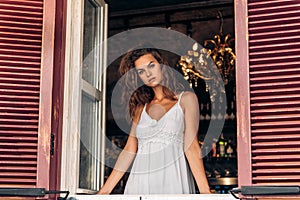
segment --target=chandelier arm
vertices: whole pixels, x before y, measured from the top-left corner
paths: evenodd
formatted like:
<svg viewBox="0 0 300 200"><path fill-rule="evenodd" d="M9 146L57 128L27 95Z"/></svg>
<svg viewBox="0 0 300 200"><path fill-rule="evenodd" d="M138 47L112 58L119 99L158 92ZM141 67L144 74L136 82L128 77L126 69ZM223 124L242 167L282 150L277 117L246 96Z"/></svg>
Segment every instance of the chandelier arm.
<svg viewBox="0 0 300 200"><path fill-rule="evenodd" d="M220 10L218 10L218 16L220 19L220 23L219 32L221 36L223 33L223 18L222 14Z"/></svg>
<svg viewBox="0 0 300 200"><path fill-rule="evenodd" d="M212 78L205 77L200 74L201 73L194 71L196 70L190 69L188 70L198 77L204 80L212 80Z"/></svg>

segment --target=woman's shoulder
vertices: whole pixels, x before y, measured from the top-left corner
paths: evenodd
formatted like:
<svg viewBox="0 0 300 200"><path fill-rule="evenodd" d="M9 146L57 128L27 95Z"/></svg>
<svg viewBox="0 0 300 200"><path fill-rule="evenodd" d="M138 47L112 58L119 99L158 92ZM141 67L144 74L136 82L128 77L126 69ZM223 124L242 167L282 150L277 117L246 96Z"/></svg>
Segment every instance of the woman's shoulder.
<svg viewBox="0 0 300 200"><path fill-rule="evenodd" d="M180 104L184 107L191 105L195 103L198 103L198 99L196 94L193 92L189 91L186 91L182 92L181 97L179 97L180 99Z"/></svg>
<svg viewBox="0 0 300 200"><path fill-rule="evenodd" d="M135 116L133 120L135 123L138 123L140 119L140 117L145 105L141 104L140 104L136 106L135 112Z"/></svg>
<svg viewBox="0 0 300 200"><path fill-rule="evenodd" d="M197 100L197 96L194 92L188 91L183 91L181 95L181 100Z"/></svg>

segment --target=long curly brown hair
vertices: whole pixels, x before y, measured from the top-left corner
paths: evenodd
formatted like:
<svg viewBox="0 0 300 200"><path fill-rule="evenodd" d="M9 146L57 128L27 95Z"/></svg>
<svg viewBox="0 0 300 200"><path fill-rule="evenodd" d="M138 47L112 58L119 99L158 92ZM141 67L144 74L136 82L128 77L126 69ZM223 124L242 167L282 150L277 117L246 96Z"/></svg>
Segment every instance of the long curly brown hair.
<svg viewBox="0 0 300 200"><path fill-rule="evenodd" d="M135 69L135 61L142 56L147 54L151 54L161 65L162 71L162 80L163 92L166 98L173 100L177 100L176 94L184 90L184 87L175 77L174 69L172 70L167 61L163 58L161 54L157 49L151 48L144 48L132 50L126 53L123 57L120 63L119 72L123 80L122 84L123 88L121 98L122 102L128 105L129 113L129 119L133 120L137 114L137 108L151 102L154 97L154 93L152 88L145 85L139 77ZM129 105L127 103L129 99Z"/></svg>

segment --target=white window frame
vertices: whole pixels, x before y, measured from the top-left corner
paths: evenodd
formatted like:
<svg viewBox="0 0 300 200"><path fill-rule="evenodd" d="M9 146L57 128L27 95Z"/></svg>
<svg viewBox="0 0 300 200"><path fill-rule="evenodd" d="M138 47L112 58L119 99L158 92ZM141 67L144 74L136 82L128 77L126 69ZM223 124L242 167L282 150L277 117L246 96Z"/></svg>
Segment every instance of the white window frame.
<svg viewBox="0 0 300 200"><path fill-rule="evenodd" d="M100 167L97 171L99 175L96 187L98 189L103 184L104 178L104 165L105 143L105 119L106 75L105 71L106 67L106 46L99 45L100 55L99 80L99 90L95 90L90 84L82 79L82 74L81 69L83 61L83 38L84 0L67 0L67 7L66 35L65 64L64 89L63 131L62 136L61 178L61 190L68 190L72 194L84 193L86 194L96 192L90 190L80 189L79 186L80 137L81 105L81 92L84 91L97 98L100 99L99 108L100 106L99 121L99 130L101 131L99 140L96 142L100 146L96 147L99 149L97 157L101 158ZM100 41L104 41L107 37L107 11L108 7L104 0L92 0L100 5L100 13L101 17L100 26Z"/></svg>

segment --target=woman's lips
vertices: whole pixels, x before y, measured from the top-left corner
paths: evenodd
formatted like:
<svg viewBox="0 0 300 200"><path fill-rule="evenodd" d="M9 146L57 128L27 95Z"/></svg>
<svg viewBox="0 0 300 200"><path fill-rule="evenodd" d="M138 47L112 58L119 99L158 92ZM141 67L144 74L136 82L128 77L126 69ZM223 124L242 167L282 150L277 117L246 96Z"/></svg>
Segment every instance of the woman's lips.
<svg viewBox="0 0 300 200"><path fill-rule="evenodd" d="M155 81L155 77L151 78L147 81L149 82L150 82L150 83Z"/></svg>

